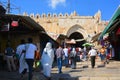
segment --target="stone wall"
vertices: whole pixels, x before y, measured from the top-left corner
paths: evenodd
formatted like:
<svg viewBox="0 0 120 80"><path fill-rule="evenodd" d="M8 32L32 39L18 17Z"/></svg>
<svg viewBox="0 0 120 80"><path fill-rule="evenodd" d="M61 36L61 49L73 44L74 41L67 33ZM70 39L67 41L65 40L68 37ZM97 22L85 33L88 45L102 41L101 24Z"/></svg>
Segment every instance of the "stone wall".
<svg viewBox="0 0 120 80"><path fill-rule="evenodd" d="M78 32L83 35L84 38L87 38L89 36L93 36L93 35L98 33L102 31L103 31L103 30L107 24L106 25L106 21L102 21L101 18L101 13L99 10L95 15L91 16L82 16L78 15L76 11L72 12L74 13L68 14L69 13L61 14L63 13L58 14L58 15L54 13L55 14L49 14L51 13L45 14L44 13L40 15L41 14L35 14L37 15L32 14L28 15L27 13L22 14L25 16L29 16L42 26L48 34L49 35L54 39L58 39L56 38L60 35L58 34L63 34L69 37L72 33L77 32Z"/></svg>

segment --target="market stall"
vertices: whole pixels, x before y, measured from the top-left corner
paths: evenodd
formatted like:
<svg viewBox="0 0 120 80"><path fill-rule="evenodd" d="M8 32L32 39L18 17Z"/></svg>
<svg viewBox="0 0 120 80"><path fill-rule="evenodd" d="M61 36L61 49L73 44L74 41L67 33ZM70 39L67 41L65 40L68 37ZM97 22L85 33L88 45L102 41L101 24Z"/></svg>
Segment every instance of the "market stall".
<svg viewBox="0 0 120 80"><path fill-rule="evenodd" d="M104 30L100 35L98 39L101 43L101 45L106 45L106 42L110 42L110 43L112 46L111 50L112 48L111 54L114 59L119 60L120 60L120 6L119 6L112 17L108 24Z"/></svg>

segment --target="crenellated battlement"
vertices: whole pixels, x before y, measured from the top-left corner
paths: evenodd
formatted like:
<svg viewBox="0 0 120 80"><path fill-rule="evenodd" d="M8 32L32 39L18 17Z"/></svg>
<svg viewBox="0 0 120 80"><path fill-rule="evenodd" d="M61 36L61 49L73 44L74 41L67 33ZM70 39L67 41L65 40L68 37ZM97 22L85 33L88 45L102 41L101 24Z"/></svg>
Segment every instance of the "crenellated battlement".
<svg viewBox="0 0 120 80"><path fill-rule="evenodd" d="M60 34L63 34L69 36L74 33L77 32L79 32L82 36L82 37L86 38L88 35L89 34L90 36L94 34L94 32L98 32L97 33L101 32L104 28L105 25L103 24L106 24L101 21L101 12L99 9L98 12L97 12L92 16L87 15L87 16L80 15L75 11L71 12L70 14L66 13L62 14L63 13L47 13L49 14L44 13L40 14L38 13L36 14L32 13L28 15L26 12L22 15L27 16L29 16L44 28L47 33L49 33L49 37L50 36L54 39L58 38L54 36ZM50 33L54 33L55 34L50 34Z"/></svg>
<svg viewBox="0 0 120 80"><path fill-rule="evenodd" d="M65 13L66 14L58 13L60 14L52 13L54 14L49 13L47 14L43 13L41 14L37 13L37 14L32 13L29 15L25 12L22 14L25 16L29 16L34 19L36 20L39 19L45 19L43 18L47 19L51 19L49 18L53 19L56 18L54 19L59 18L67 18L74 19L72 18L77 19L96 19L99 23L101 19L101 13L99 9L98 12L93 16L82 16L78 15L76 11L69 13L71 14Z"/></svg>
<svg viewBox="0 0 120 80"><path fill-rule="evenodd" d="M43 13L41 14L37 13L37 14L32 13L29 15L25 12L22 14L25 16L30 16L30 17L35 19L48 18L53 18L51 19L56 18L86 18L84 19L89 18L93 18L99 21L101 20L101 13L99 9L97 13L96 12L94 16L82 16L78 15L76 11L69 13L71 14L65 13L66 14L58 13L60 14L52 13L54 14L49 13L47 14Z"/></svg>

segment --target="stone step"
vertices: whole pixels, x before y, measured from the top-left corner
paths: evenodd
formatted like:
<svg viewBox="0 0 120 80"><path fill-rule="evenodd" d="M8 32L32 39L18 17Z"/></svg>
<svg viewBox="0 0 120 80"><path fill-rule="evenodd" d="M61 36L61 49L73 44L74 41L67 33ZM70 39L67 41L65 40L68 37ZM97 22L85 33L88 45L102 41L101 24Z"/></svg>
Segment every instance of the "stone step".
<svg viewBox="0 0 120 80"><path fill-rule="evenodd" d="M61 78L58 80L120 80L120 77L79 77L77 78Z"/></svg>
<svg viewBox="0 0 120 80"><path fill-rule="evenodd" d="M91 69L91 62L89 61L90 62L85 61L87 62L77 62L77 67L81 67L86 68L90 67ZM95 63L95 67L105 67L105 65L101 64L101 61Z"/></svg>
<svg viewBox="0 0 120 80"><path fill-rule="evenodd" d="M54 80L120 80L120 77L61 77L57 79L53 78L50 79ZM38 76L33 76L33 79L31 80L48 80L42 76L40 76L36 75Z"/></svg>
<svg viewBox="0 0 120 80"><path fill-rule="evenodd" d="M76 80L120 80L120 77L80 77Z"/></svg>
<svg viewBox="0 0 120 80"><path fill-rule="evenodd" d="M74 69L69 68L71 67L67 68L63 66L62 68L63 74L67 75L66 74L70 76L71 77L63 77L61 74L60 79L58 76L58 80L120 80L120 68L117 66L120 66L119 62L110 61L110 63L105 65L106 66L101 65L101 61L96 61L96 64L95 69L91 69L91 62L89 61L86 61L82 62L77 62L77 67L78 68ZM56 73L58 69L56 67L52 72L54 71L54 73ZM85 65L89 66L87 68L83 68L83 66L87 66ZM104 68L101 68L102 67Z"/></svg>

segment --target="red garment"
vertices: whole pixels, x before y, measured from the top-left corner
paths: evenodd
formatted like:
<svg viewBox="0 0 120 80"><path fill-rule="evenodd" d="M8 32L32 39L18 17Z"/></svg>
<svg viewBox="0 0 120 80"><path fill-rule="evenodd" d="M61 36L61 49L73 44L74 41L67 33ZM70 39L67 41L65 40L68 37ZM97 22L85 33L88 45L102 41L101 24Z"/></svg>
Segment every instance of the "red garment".
<svg viewBox="0 0 120 80"><path fill-rule="evenodd" d="M109 59L110 59L111 55L112 54L107 54L106 58Z"/></svg>
<svg viewBox="0 0 120 80"><path fill-rule="evenodd" d="M79 48L76 48L76 52L79 52Z"/></svg>
<svg viewBox="0 0 120 80"><path fill-rule="evenodd" d="M68 48L68 54L70 54L71 50L71 48Z"/></svg>
<svg viewBox="0 0 120 80"><path fill-rule="evenodd" d="M118 28L117 32L116 30L116 35L120 35L120 28Z"/></svg>

